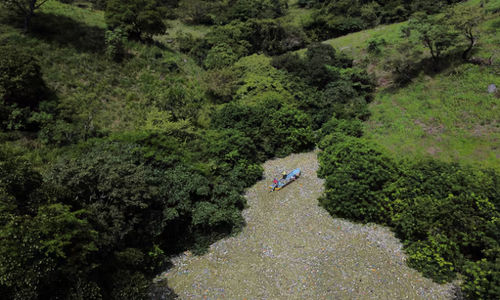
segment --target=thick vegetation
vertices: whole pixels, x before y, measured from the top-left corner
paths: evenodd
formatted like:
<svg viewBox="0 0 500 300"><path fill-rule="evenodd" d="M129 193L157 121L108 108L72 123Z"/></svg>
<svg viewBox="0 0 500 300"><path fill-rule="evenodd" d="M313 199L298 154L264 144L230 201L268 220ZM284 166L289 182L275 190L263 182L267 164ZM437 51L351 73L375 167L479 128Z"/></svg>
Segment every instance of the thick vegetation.
<svg viewBox="0 0 500 300"><path fill-rule="evenodd" d="M472 298L493 299L498 296L499 252L500 213L499 176L494 170L466 167L453 163L446 163L428 159L409 162L396 162L385 155L374 145L361 139L351 136L349 131L337 130L327 134L320 144L324 151L320 155L321 168L319 174L326 179L326 192L319 202L334 215L365 222L376 222L392 226L405 245L409 264L439 282L444 282L455 278L457 272L463 274L466 281L463 288L466 295Z"/></svg>
<svg viewBox="0 0 500 300"><path fill-rule="evenodd" d="M404 20L414 11L441 12L441 2L416 1L386 4L371 1L349 5L340 1L298 2L316 11L304 28L287 20L288 3L280 0L162 1L93 1L72 5L54 1L6 1L0 16L0 141L0 240L0 293L11 299L143 299L151 292L151 278L168 265L169 256L187 249L202 251L216 238L238 231L242 223L241 210L246 206L241 193L262 175L261 162L268 158L313 149L317 143L321 148L321 175L326 178L327 191L320 203L333 214L362 221L373 221L392 225L406 243L411 265L439 281L450 280L459 271L465 278L464 289L472 298L498 297L498 181L496 172L427 160L411 164L397 162L362 139L362 121L369 119L368 103L373 100L374 78L346 55L325 44L313 43L304 32L320 32L320 16L328 18L327 37L394 21L399 9L405 9ZM462 56L469 59L477 43L476 24L461 18L442 25L438 17L416 14L405 31L430 51L435 62L441 61L460 34L468 43L459 44ZM179 33L173 42L160 37L168 28L165 18L177 18L179 22L207 26L205 34ZM340 15L349 18L344 24L365 23L340 30L333 22ZM17 9L16 3L33 4L28 11ZM289 52L307 46L303 56Z"/></svg>
<svg viewBox="0 0 500 300"><path fill-rule="evenodd" d="M153 24L163 18L155 8L159 3L107 2L106 12L97 17L87 10L49 1L33 19L31 34L25 36L8 24L2 25L1 93L2 97L1 208L0 234L5 241L0 248L0 291L9 299L77 298L135 299L148 297L151 278L167 265L169 256L187 248L202 251L213 239L238 230L242 224L241 210L245 205L241 192L261 176L262 168L257 164L270 157L311 149L315 143L314 129L320 127L325 117L318 118L310 106L342 114L345 101L341 98L328 101L322 89L330 82L362 98L368 94L361 86L371 84L364 71L352 69L352 60L337 55L332 47L315 45L308 49L307 58L321 68L309 76L322 78L322 84L303 82L295 72L275 69L265 55L247 55L261 51L270 53L287 51L286 43L276 42L274 34L281 39L287 35L276 21L235 17L212 30L204 40L187 47L201 67L186 61L191 60L154 43L151 36L166 28ZM74 11L86 16L84 24L72 19ZM4 18L4 22L17 22L14 15ZM312 99L324 99L318 107ZM303 63L303 72L313 71ZM278 9L268 13L283 14Z"/></svg>
<svg viewBox="0 0 500 300"><path fill-rule="evenodd" d="M395 80L395 85L411 84L400 91L384 91L377 96L377 100L385 103L374 105L375 119L369 121L370 138L358 138L362 135L356 122L347 126L344 121L332 120L322 126L319 145L323 150L319 155L321 168L318 174L326 179L326 191L320 202L331 214L363 222L375 222L391 226L404 243L410 265L438 282L446 282L458 277L463 280L462 291L468 299L495 299L499 297L499 229L498 218L500 214L498 171L491 168L481 168L451 161L445 162L401 153L417 147L426 136L456 136L449 140L455 148L447 147L448 152L459 151L466 162L472 162L461 148L460 139L473 149L479 136L468 133L473 125L479 123L490 128L493 136L497 135L494 124L489 119L497 112L496 107L488 104L495 102L496 95L487 93L486 86L498 78L491 61L472 61L476 66L469 63L461 65L463 60L469 61L471 53L482 53L473 50L482 40L487 40L491 29L487 26L483 27L483 35L479 38L481 23L469 21L465 15L460 21L450 15L427 16L415 13L407 26L402 26L400 47L409 47L412 51L400 53L408 56L406 62L418 72L424 72L437 76L432 82L426 82L420 78L414 84L411 76L404 82ZM376 62L388 42L380 39L373 39L368 42L368 58ZM458 14L466 11L479 14L481 18L498 19L497 10L491 9L493 16L483 13L474 6L458 6L453 9ZM372 127L379 123L390 123L383 128L400 134L389 139L383 133L374 135ZM407 140L409 126L401 124L411 119L420 130L412 141ZM475 114L474 104L476 99L485 106L475 120L464 116L459 117L456 113ZM396 146L406 148L398 152L408 160L396 160L390 157L387 148L392 149ZM468 42L459 40L465 26L472 37ZM427 49L416 56L414 46L420 43ZM481 164L498 169L495 158ZM428 126L430 119L434 122L448 122L444 125ZM428 112L429 120L413 119ZM448 109L451 100L458 112ZM424 60L428 57L432 62L429 69ZM448 73L435 75L437 71L447 69ZM482 43L483 49L488 49L488 43ZM396 69L395 78L399 76Z"/></svg>
<svg viewBox="0 0 500 300"><path fill-rule="evenodd" d="M386 1L373 1L321 0L312 0L310 1L299 1L300 4L305 6L314 7L318 9L304 27L315 39L323 40L328 38L340 36L348 33L370 28L377 25L404 21L410 17L413 12L423 12L427 14L434 14L440 12L447 5L458 2L458 0L442 0L438 1L420 0L404 1L400 0Z"/></svg>

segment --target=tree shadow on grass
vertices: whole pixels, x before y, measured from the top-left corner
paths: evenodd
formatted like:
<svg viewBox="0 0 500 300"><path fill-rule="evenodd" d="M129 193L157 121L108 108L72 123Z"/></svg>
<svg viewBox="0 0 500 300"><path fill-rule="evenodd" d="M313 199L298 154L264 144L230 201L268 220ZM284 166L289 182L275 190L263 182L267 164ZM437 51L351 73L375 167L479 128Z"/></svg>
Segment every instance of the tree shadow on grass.
<svg viewBox="0 0 500 300"><path fill-rule="evenodd" d="M32 27L30 33L33 36L39 39L66 47L74 47L77 51L82 52L98 53L103 51L105 46L105 42L104 38L105 34L105 29L94 26L90 26L86 24L65 16L45 13L38 13L33 19Z"/></svg>
<svg viewBox="0 0 500 300"><path fill-rule="evenodd" d="M400 90L405 88L414 82L414 80L423 74L432 78L440 74L444 74L448 73L455 68L460 65L467 63L462 58L462 50L455 50L440 58L438 62L434 61L431 57L427 57L422 59L417 63L413 64L410 69L405 70L404 76L404 80L397 82L383 90L385 92L390 93L394 93ZM473 53L477 49L473 49Z"/></svg>

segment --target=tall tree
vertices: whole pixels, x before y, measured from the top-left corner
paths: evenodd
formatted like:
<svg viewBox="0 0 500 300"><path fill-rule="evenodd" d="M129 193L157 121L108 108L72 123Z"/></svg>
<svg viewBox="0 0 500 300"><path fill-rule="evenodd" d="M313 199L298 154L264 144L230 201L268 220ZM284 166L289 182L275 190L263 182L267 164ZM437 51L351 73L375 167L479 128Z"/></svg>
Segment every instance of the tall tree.
<svg viewBox="0 0 500 300"><path fill-rule="evenodd" d="M448 23L461 33L466 39L468 44L462 55L463 60L467 60L473 48L477 43L479 36L478 25L482 20L484 15L481 9L476 7L457 6L450 10L447 15Z"/></svg>
<svg viewBox="0 0 500 300"><path fill-rule="evenodd" d="M24 28L25 32L29 31L31 23L31 20L34 15L34 11L38 9L49 0L0 0L0 3L3 3L6 7L10 9L16 13L24 17Z"/></svg>

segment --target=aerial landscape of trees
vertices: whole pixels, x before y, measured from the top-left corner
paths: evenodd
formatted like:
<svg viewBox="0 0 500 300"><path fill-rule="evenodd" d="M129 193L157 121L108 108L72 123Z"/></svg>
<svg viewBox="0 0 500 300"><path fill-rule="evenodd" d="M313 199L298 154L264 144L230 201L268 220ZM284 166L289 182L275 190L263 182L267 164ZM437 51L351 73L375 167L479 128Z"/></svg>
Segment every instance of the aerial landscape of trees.
<svg viewBox="0 0 500 300"><path fill-rule="evenodd" d="M319 41L386 24L409 20L402 25L397 52L388 62L395 89L409 83L419 74L427 71L424 56L430 61L431 75L437 74L450 65L468 63L481 39L483 19L498 17L499 10L486 10L478 6L452 6L459 1L387 1L301 0L293 2L281 0L174 0L42 1L0 0L0 241L0 294L7 299L149 299L153 278L168 267L170 258L188 249L202 254L213 241L240 231L245 222L241 212L246 206L244 191L263 177L261 164L268 159L319 148L319 176L325 179L325 193L318 201L332 216L390 226L404 245L409 265L437 282L449 282L459 277L464 295L473 299L499 299L500 287L500 181L497 170L428 158L405 160L393 156L362 136L377 89L377 78L360 59ZM367 52L375 57L387 54L380 48L391 41L370 40ZM301 23L288 20L294 8L310 13ZM172 39L171 26L178 30Z"/></svg>

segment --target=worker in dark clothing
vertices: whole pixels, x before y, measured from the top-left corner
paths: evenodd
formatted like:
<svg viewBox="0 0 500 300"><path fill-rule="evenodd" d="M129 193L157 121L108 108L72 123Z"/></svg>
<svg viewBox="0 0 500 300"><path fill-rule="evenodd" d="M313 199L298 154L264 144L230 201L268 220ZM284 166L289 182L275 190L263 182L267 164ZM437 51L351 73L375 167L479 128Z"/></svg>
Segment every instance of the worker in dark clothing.
<svg viewBox="0 0 500 300"><path fill-rule="evenodd" d="M283 177L282 178L283 180L286 179L287 175L286 171L283 171L282 173Z"/></svg>

